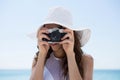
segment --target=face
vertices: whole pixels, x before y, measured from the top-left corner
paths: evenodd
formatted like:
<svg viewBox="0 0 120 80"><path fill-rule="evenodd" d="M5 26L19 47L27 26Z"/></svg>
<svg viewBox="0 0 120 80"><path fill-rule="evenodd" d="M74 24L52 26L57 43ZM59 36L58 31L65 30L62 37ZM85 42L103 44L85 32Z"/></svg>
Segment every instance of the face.
<svg viewBox="0 0 120 80"><path fill-rule="evenodd" d="M53 51L57 52L58 51L62 50L62 45L61 45L58 43L53 43L55 44L50 44L51 47ZM46 24L44 27L48 29L50 29L58 27L60 25L52 24Z"/></svg>

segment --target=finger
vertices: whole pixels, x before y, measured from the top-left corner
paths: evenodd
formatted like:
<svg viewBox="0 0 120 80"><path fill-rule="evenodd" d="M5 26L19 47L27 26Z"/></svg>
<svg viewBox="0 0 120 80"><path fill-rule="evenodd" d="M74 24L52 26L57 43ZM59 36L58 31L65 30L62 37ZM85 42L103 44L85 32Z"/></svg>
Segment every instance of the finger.
<svg viewBox="0 0 120 80"><path fill-rule="evenodd" d="M43 34L42 34L38 37L39 38L37 39L42 41L43 38L50 40L50 39L47 35Z"/></svg>
<svg viewBox="0 0 120 80"><path fill-rule="evenodd" d="M62 37L61 40L70 39L72 38L72 35L68 33L64 36L63 35L63 39Z"/></svg>
<svg viewBox="0 0 120 80"><path fill-rule="evenodd" d="M68 44L72 42L69 40L64 40L58 43L61 44Z"/></svg>
<svg viewBox="0 0 120 80"><path fill-rule="evenodd" d="M48 32L49 34L48 29L40 29L37 33L37 37L42 34L44 33L48 34Z"/></svg>
<svg viewBox="0 0 120 80"><path fill-rule="evenodd" d="M39 47L41 45L45 45L49 46L48 42L44 41L38 41Z"/></svg>
<svg viewBox="0 0 120 80"><path fill-rule="evenodd" d="M66 33L71 33L72 35L73 31L74 30L68 29L63 29L63 32Z"/></svg>
<svg viewBox="0 0 120 80"><path fill-rule="evenodd" d="M48 32L49 34L48 29L42 29L44 30L41 30L37 33L41 34L46 33L48 34Z"/></svg>

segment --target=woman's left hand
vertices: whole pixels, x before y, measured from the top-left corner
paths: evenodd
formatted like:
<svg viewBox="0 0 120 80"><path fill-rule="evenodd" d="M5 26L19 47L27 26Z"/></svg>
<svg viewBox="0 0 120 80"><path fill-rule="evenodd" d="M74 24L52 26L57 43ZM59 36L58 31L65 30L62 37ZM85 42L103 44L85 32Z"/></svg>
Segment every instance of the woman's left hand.
<svg viewBox="0 0 120 80"><path fill-rule="evenodd" d="M73 30L69 29L64 29L63 32L68 33L60 40L63 40L59 43L62 44L64 51L65 49L66 55L67 55L73 52L74 52L74 34ZM66 40L66 38L67 38L67 39Z"/></svg>

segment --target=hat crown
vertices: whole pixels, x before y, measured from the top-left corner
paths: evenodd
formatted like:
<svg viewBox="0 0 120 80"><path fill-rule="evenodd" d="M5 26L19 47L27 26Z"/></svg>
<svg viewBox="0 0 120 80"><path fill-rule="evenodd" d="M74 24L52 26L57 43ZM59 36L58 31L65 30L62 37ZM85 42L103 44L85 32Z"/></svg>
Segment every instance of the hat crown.
<svg viewBox="0 0 120 80"><path fill-rule="evenodd" d="M68 10L61 7L56 7L54 8L53 8L49 11L48 15L45 19L45 23L56 23L60 24L65 27L69 27L68 28L72 27L73 23L72 20L72 16L70 12Z"/></svg>

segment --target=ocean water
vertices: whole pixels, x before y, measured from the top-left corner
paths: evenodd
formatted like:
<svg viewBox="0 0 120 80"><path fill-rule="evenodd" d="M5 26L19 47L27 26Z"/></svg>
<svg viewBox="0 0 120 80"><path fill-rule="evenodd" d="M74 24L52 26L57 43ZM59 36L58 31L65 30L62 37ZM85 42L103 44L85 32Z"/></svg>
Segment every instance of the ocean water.
<svg viewBox="0 0 120 80"><path fill-rule="evenodd" d="M30 74L31 73L30 70L0 70L0 80L29 80Z"/></svg>
<svg viewBox="0 0 120 80"><path fill-rule="evenodd" d="M0 80L29 80L31 72L31 70L0 70ZM120 80L120 70L94 70L93 79L94 80Z"/></svg>
<svg viewBox="0 0 120 80"><path fill-rule="evenodd" d="M120 70L94 70L93 79L94 80L120 80Z"/></svg>

